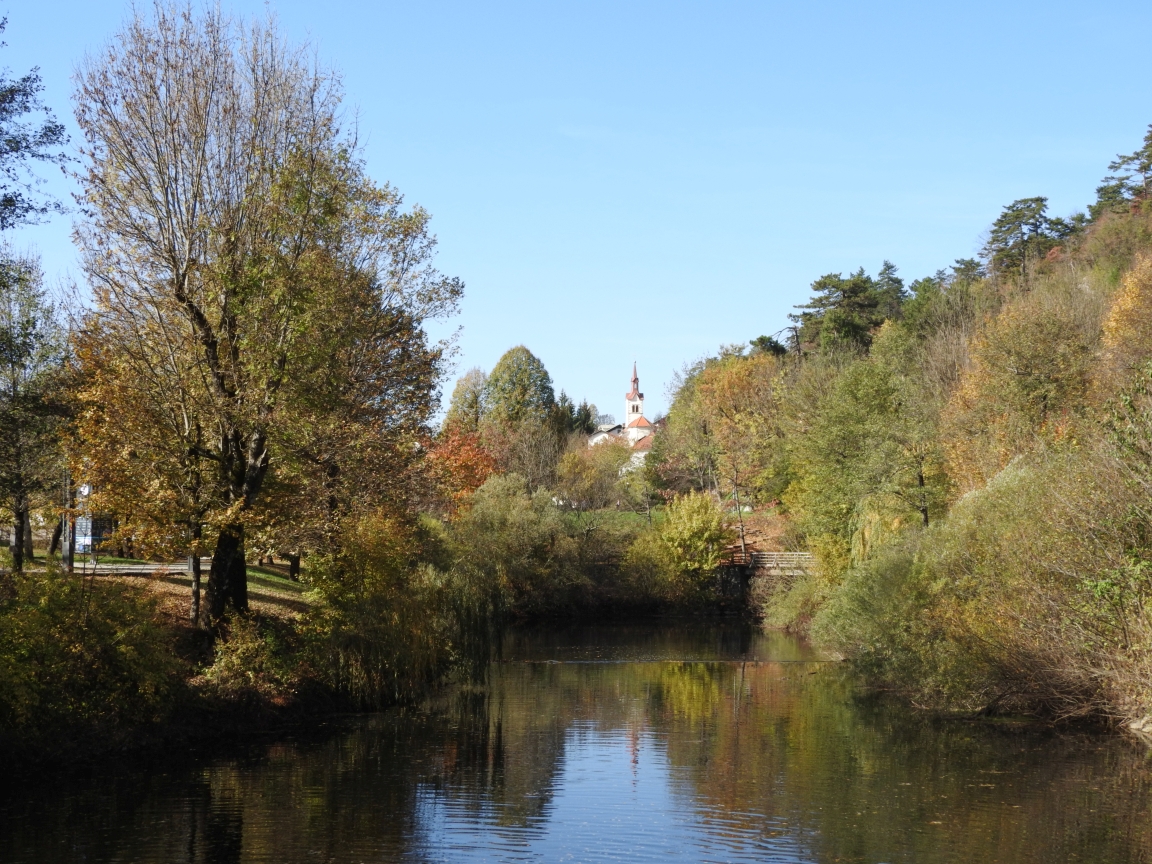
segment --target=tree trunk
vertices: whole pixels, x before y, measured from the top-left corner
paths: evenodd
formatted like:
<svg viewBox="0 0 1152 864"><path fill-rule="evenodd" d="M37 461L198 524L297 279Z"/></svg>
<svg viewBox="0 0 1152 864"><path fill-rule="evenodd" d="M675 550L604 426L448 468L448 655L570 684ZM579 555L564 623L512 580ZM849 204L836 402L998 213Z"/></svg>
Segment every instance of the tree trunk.
<svg viewBox="0 0 1152 864"><path fill-rule="evenodd" d="M738 517L738 522L739 538L742 561L747 562L747 553L745 541L745 529L738 489L738 474L734 473L733 482L733 491Z"/></svg>
<svg viewBox="0 0 1152 864"><path fill-rule="evenodd" d="M188 616L192 623L192 627L201 628L207 627L207 616L203 614L203 610L200 604L200 539L203 535L203 526L198 524L192 525L192 546L188 552L188 570L192 577L192 606Z"/></svg>
<svg viewBox="0 0 1152 864"><path fill-rule="evenodd" d="M202 607L201 600L202 578L200 551L200 540L202 536L202 526L198 523L192 526L192 542L188 560L192 582L190 619L194 627L202 628L208 623L202 619Z"/></svg>
<svg viewBox="0 0 1152 864"><path fill-rule="evenodd" d="M30 514L25 508L24 515L23 537L24 557L30 562L35 560Z"/></svg>
<svg viewBox="0 0 1152 864"><path fill-rule="evenodd" d="M918 472L918 483L920 490L920 510L922 518L923 528L929 528L929 514L928 505L925 488L925 479L922 466Z"/></svg>
<svg viewBox="0 0 1152 864"><path fill-rule="evenodd" d="M248 609L244 540L244 529L242 524L232 524L221 528L213 555L209 576L207 595L208 612L211 619L217 621L224 617L226 608L229 604L238 612L247 613Z"/></svg>
<svg viewBox="0 0 1152 864"><path fill-rule="evenodd" d="M65 526L66 534L63 539L62 562L66 572L70 574L74 573L75 549L76 532L75 529L75 518L70 514L66 514L65 519Z"/></svg>
<svg viewBox="0 0 1152 864"><path fill-rule="evenodd" d="M294 581L298 581L300 572L300 554L292 554L287 556L289 564L289 578Z"/></svg>
<svg viewBox="0 0 1152 864"><path fill-rule="evenodd" d="M13 572L19 573L23 571L24 557L24 546L23 542L24 525L27 514L25 509L19 506L14 511L13 535L10 544L10 551L12 559L12 565Z"/></svg>
<svg viewBox="0 0 1152 864"><path fill-rule="evenodd" d="M59 549L60 543L63 532L64 522L66 517L62 516L55 527L51 539L48 554L53 556Z"/></svg>
<svg viewBox="0 0 1152 864"><path fill-rule="evenodd" d="M201 600L202 580L201 563L199 555L195 552L187 557L192 581L190 617L192 624L198 628L202 626L201 615Z"/></svg>

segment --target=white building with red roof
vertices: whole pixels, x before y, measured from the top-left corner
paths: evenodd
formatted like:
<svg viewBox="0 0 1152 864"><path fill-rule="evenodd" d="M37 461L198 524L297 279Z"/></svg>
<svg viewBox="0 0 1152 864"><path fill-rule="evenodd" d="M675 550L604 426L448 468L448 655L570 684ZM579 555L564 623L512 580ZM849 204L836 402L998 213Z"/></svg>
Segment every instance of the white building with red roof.
<svg viewBox="0 0 1152 864"><path fill-rule="evenodd" d="M643 461L651 447L656 430L656 426L644 416L644 394L640 391L636 364L634 364L630 390L625 396L625 419L623 423L600 426L589 440L589 445L594 446L609 440L627 443L635 453L632 463L637 464Z"/></svg>

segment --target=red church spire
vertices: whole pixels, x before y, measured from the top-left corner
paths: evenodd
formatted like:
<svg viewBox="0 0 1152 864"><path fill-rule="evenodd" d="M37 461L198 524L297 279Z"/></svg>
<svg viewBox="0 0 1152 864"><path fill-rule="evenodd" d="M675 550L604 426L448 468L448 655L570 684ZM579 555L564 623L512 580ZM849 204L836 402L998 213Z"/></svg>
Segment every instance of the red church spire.
<svg viewBox="0 0 1152 864"><path fill-rule="evenodd" d="M626 394L626 399L643 399L643 394L639 392L639 381L637 371L636 363L634 360L634 367L631 382L632 386L630 392Z"/></svg>

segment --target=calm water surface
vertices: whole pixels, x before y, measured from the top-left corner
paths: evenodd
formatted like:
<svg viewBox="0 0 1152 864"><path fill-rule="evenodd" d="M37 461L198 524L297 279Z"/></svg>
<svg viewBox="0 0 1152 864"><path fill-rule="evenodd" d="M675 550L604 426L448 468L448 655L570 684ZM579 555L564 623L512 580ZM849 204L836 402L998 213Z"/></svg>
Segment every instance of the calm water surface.
<svg viewBox="0 0 1152 864"><path fill-rule="evenodd" d="M1144 748L1121 738L934 720L859 694L841 665L826 663L797 641L737 627L665 626L558 629L512 634L487 690L456 690L419 709L332 720L321 733L258 745L223 760L186 759L146 771L126 768L83 777L58 775L0 780L0 862L21 862L379 862L536 861L1021 862L1152 862L1152 765Z"/></svg>

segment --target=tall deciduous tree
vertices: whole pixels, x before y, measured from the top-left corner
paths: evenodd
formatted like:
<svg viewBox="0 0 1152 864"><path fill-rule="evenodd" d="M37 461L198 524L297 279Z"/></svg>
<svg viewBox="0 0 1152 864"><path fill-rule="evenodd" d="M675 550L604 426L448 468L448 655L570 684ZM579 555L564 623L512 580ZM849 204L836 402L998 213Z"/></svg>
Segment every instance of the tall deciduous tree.
<svg viewBox="0 0 1152 864"><path fill-rule="evenodd" d="M129 374L146 378L160 413L176 420L153 429L178 441L171 449L205 466L206 522L216 535L208 589L208 612L219 618L228 604L246 609L245 527L268 519L269 493L307 489L327 524L349 494L349 465L378 465L383 453L403 452L402 435L385 436L383 431L422 424L429 414L440 352L425 343L423 320L452 312L463 286L431 268L435 239L428 232L428 215L419 208L402 212L400 195L367 179L353 137L341 129L339 77L314 65L304 50L287 46L271 24L240 26L215 10L196 15L190 7L157 3L149 16L138 12L109 46L83 63L77 75L77 118L86 139L88 168L82 179L86 217L76 232L95 299L91 330L116 341L105 349L131 358ZM89 434L116 434L108 425Z"/></svg>
<svg viewBox="0 0 1152 864"><path fill-rule="evenodd" d="M772 498L779 492L783 450L779 425L778 389L783 377L782 363L774 355L755 351L751 356L731 356L708 362L694 382L698 402L716 446L715 459L721 494L732 497L739 513L740 507L762 489Z"/></svg>
<svg viewBox="0 0 1152 864"><path fill-rule="evenodd" d="M531 417L544 418L556 403L552 380L542 361L522 345L508 350L499 360L488 377L484 391L485 416L494 423L518 423Z"/></svg>
<svg viewBox="0 0 1152 864"><path fill-rule="evenodd" d="M60 459L57 433L60 415L52 395L59 385L64 353L64 341L51 304L42 288L39 261L15 255L6 247L0 247L0 503L14 515L13 567L22 571L26 549L25 538L30 529L29 517L36 495L51 487L59 475Z"/></svg>
<svg viewBox="0 0 1152 864"><path fill-rule="evenodd" d="M480 368L472 368L458 379L454 388L449 406L442 425L445 431L450 430L463 433L477 433L484 414L484 393L488 378Z"/></svg>

